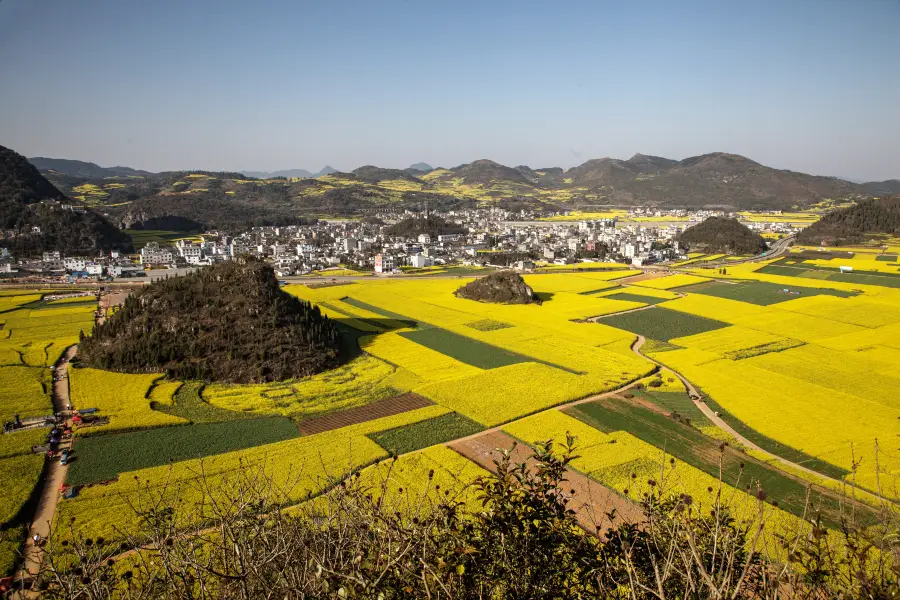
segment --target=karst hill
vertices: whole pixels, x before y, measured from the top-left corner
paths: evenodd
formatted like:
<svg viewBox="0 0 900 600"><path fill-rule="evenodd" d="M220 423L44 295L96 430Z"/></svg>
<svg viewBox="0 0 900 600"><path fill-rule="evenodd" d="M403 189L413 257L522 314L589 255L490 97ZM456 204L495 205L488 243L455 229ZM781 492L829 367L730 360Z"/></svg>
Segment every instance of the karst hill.
<svg viewBox="0 0 900 600"><path fill-rule="evenodd" d="M677 239L692 250L710 253L751 254L761 253L767 249L767 244L762 237L734 219L722 217L710 217L704 221L685 230Z"/></svg>
<svg viewBox="0 0 900 600"><path fill-rule="evenodd" d="M520 275L511 271L499 271L475 280L458 289L455 293L457 297L485 302L509 304L518 304L541 303L530 286L526 284Z"/></svg>
<svg viewBox="0 0 900 600"><path fill-rule="evenodd" d="M165 372L170 378L242 383L284 380L308 376L336 366L341 362L340 335L335 323L321 314L318 308L281 290L271 267L261 262L229 261L188 275L155 282L128 298L123 307L82 342L79 352L82 361L91 367L126 372Z"/></svg>

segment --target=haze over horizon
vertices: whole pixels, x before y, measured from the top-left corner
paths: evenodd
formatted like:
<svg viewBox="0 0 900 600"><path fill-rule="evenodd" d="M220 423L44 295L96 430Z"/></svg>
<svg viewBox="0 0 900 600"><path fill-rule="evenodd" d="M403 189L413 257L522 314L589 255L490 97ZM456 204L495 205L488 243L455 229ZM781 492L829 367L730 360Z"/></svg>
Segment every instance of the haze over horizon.
<svg viewBox="0 0 900 600"><path fill-rule="evenodd" d="M600 157L626 158L638 152L677 159L717 151L737 153L772 167L869 181L900 178L900 59L893 42L900 17L900 2L762 2L745 5L706 2L574 3L561 7L532 2L416 4L402 3L191 2L123 3L8 0L0 3L0 79L0 143L26 155L76 159L155 171L188 169L272 171L301 168L315 171L327 165L346 171L366 164L402 168L419 161L446 168L485 157L509 165L570 167Z"/></svg>

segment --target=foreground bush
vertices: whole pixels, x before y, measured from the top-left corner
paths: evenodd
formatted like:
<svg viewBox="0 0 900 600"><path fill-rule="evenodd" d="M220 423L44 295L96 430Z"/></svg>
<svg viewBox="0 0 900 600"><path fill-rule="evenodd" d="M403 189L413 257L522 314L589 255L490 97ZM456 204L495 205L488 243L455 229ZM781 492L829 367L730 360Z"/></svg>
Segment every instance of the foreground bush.
<svg viewBox="0 0 900 600"><path fill-rule="evenodd" d="M667 497L651 481L643 498L644 520L640 523L621 523L596 535L578 527L565 485L565 469L575 455L571 438L560 452L552 452L550 441L540 447L529 465L512 464L508 456L496 462L496 473L475 483L483 506L475 514L463 512L461 505L443 497L438 485L413 511L397 512L390 496L364 486L354 476L289 515L277 509L284 490L274 490L260 473L247 473L226 492L206 500L203 509L209 517L204 528L187 531L179 527L179 510L163 505L139 506L143 530L123 544L97 539L70 539L63 523L46 545L45 567L38 584L46 598L492 598L892 598L899 594L900 542L889 512L878 529L862 531L848 521L841 532L829 534L812 518L808 528L783 539L784 561L764 560L761 552L765 499L760 491L760 522L741 524L733 521L726 506L700 507L689 496Z"/></svg>

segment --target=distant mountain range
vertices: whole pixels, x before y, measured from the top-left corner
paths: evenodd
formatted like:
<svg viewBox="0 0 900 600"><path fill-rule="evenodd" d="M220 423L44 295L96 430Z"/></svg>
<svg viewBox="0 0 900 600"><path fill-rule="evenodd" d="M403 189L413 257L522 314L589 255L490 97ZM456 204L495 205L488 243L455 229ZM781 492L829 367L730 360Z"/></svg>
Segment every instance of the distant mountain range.
<svg viewBox="0 0 900 600"><path fill-rule="evenodd" d="M567 170L557 167L507 166L485 158L450 168L437 168L419 162L403 170L366 165L345 173L326 167L315 174L300 168L273 172L249 171L229 173L198 171L175 171L155 173L124 167L103 168L88 162L41 158L31 159L45 177L65 194L102 212L123 228L150 227L159 222L182 222L229 230L240 230L255 225L284 224L319 215L351 215L378 210L421 209L426 203L433 211L493 206L514 210L530 209L542 212L577 209L590 211L611 207L703 208L729 210L768 209L794 210L807 208L823 201L891 194L900 191L899 180L858 184L834 177L817 176L765 166L740 155L716 152L679 160L637 154L626 160L610 158L592 159ZM271 181L272 177L285 177L279 185ZM270 180L254 182L248 178Z"/></svg>
<svg viewBox="0 0 900 600"><path fill-rule="evenodd" d="M76 160L39 157L34 157L26 159L40 171L55 171L62 174L85 178L150 175L150 172L119 166L105 168L93 163Z"/></svg>
<svg viewBox="0 0 900 600"><path fill-rule="evenodd" d="M241 171L245 176L260 179L267 179L279 177L292 178L314 178L339 172L332 167L327 165L322 169L315 173L302 169L292 169L269 172L255 171Z"/></svg>

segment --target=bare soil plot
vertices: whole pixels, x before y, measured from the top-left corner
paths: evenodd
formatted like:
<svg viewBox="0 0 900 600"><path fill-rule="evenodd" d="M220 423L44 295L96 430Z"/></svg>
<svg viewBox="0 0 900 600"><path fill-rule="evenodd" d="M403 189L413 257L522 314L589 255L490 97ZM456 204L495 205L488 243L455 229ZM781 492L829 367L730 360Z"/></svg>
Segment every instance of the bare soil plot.
<svg viewBox="0 0 900 600"><path fill-rule="evenodd" d="M310 435L340 428L406 412L432 405L433 401L414 393L406 393L369 404L305 420L298 426L302 434Z"/></svg>
<svg viewBox="0 0 900 600"><path fill-rule="evenodd" d="M640 522L643 516L640 507L577 471L568 468L564 488L570 498L569 507L575 511L579 524L586 530L592 532L605 530L614 524L606 515L614 510L618 516L617 521ZM493 472L495 468L493 461L501 458L501 449L510 450L515 444L515 449L511 452L514 463L528 462L533 453L527 445L520 443L516 445L516 440L502 431L492 431L484 434L450 443L448 446L484 468Z"/></svg>

